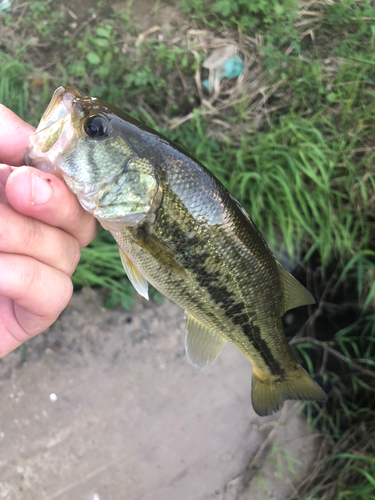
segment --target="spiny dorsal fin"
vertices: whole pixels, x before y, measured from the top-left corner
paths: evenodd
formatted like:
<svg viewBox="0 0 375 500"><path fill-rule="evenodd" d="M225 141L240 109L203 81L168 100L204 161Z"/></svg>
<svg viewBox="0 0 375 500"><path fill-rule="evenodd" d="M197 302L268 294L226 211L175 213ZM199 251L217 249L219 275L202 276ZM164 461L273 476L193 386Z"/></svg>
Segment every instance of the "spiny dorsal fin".
<svg viewBox="0 0 375 500"><path fill-rule="evenodd" d="M119 248L119 252L121 257L122 264L129 279L138 293L142 296L148 300L149 299L148 294L148 283L142 275L122 249Z"/></svg>
<svg viewBox="0 0 375 500"><path fill-rule="evenodd" d="M284 299L282 315L290 309L304 305L310 304L314 304L315 300L309 291L292 276L280 263L276 261L278 268L281 280L281 285Z"/></svg>
<svg viewBox="0 0 375 500"><path fill-rule="evenodd" d="M210 330L188 313L185 313L186 321L186 328L185 347L187 356L189 361L195 368L207 370L220 353L226 342L224 338Z"/></svg>

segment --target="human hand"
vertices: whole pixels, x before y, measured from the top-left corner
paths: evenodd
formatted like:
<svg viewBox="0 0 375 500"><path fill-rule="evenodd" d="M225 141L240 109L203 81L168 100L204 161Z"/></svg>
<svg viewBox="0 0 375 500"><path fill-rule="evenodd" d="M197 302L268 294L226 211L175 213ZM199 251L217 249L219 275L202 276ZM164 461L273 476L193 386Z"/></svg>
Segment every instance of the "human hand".
<svg viewBox="0 0 375 500"><path fill-rule="evenodd" d="M29 141L29 135L35 130L0 103L0 121L2 132L0 139L0 356L4 356L30 338L40 333L53 323L70 300L73 288L70 278L78 263L81 249L94 239L97 233L97 221L81 207L76 197L59 178L32 168L23 166L25 151Z"/></svg>

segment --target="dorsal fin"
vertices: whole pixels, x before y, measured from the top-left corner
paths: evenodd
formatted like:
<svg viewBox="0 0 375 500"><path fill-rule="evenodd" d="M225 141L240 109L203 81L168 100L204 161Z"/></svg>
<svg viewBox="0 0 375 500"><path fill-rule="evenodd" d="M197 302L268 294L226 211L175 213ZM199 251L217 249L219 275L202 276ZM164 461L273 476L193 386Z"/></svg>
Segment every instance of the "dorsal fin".
<svg viewBox="0 0 375 500"><path fill-rule="evenodd" d="M227 340L210 330L188 313L186 311L186 327L185 348L188 359L195 368L202 369L208 369L210 366L220 353Z"/></svg>
<svg viewBox="0 0 375 500"><path fill-rule="evenodd" d="M314 304L315 300L309 291L290 274L280 263L276 261L281 281L281 285L283 296L283 306L282 315L290 309L304 305L310 304Z"/></svg>
<svg viewBox="0 0 375 500"><path fill-rule="evenodd" d="M133 263L121 248L119 248L119 252L121 257L122 264L129 279L138 293L142 296L148 300L149 299L148 294L148 283L138 270Z"/></svg>

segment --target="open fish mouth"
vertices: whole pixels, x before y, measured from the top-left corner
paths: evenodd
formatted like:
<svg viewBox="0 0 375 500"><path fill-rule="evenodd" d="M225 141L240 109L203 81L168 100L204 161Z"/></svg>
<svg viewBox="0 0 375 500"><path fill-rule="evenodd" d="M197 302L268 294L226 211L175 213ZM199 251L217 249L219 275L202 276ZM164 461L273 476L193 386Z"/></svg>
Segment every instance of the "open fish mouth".
<svg viewBox="0 0 375 500"><path fill-rule="evenodd" d="M71 110L74 99L81 96L78 91L70 87L59 87L55 92L49 104L42 117L36 130L35 134L39 133L43 131L49 127L55 126L58 122L64 119Z"/></svg>
<svg viewBox="0 0 375 500"><path fill-rule="evenodd" d="M71 126L73 106L75 99L81 97L80 93L71 87L59 87L55 92L34 133L30 137L30 142L25 154L25 164L33 166L35 162L38 163L38 168L46 172L53 173L61 177L61 174L55 164L57 158L66 148L67 144L76 143L72 141L74 134L74 127ZM39 157L48 153L40 164Z"/></svg>

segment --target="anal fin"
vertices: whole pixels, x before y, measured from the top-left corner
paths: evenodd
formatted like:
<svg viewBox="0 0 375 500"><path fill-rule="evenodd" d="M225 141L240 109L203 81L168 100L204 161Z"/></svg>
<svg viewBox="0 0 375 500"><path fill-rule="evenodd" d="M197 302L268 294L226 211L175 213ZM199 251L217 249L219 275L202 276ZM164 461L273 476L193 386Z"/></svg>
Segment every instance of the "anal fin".
<svg viewBox="0 0 375 500"><path fill-rule="evenodd" d="M123 250L119 248L120 257L125 271L129 279L138 293L142 296L148 300L149 299L148 294L148 283Z"/></svg>
<svg viewBox="0 0 375 500"><path fill-rule="evenodd" d="M208 369L210 366L220 353L227 340L210 330L188 313L186 311L186 328L185 347L187 356L189 361L195 368L202 369Z"/></svg>
<svg viewBox="0 0 375 500"><path fill-rule="evenodd" d="M283 303L283 308L282 315L289 310L303 305L314 304L315 300L309 291L300 283L277 261L276 261L281 280L281 284L284 302Z"/></svg>

